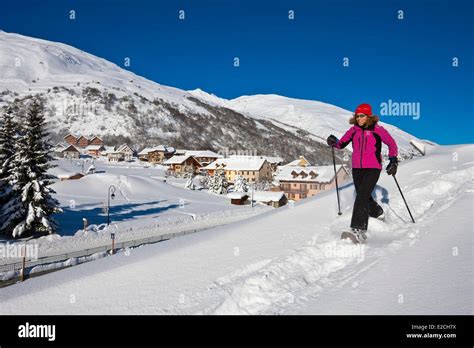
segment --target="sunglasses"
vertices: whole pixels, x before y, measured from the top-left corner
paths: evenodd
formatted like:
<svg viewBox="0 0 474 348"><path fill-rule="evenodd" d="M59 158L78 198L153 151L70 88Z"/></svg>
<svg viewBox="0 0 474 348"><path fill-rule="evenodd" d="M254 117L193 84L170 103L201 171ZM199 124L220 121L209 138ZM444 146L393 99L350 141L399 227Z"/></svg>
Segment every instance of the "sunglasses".
<svg viewBox="0 0 474 348"><path fill-rule="evenodd" d="M356 119L361 118L367 117L367 115L365 114L357 114L356 116L355 114Z"/></svg>

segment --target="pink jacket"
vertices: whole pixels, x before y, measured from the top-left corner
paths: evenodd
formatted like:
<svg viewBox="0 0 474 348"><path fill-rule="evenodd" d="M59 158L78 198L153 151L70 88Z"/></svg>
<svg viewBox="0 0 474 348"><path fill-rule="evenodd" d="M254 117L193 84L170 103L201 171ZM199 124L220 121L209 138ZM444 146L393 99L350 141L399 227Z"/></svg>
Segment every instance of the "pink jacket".
<svg viewBox="0 0 474 348"><path fill-rule="evenodd" d="M363 128L358 125L352 126L335 145L335 148L342 149L344 148L352 141L353 152L352 157L352 168L375 168L382 169L382 160L381 151L382 143L388 145L389 151L389 157L397 157L398 153L398 148L395 141L385 128L384 128L376 123L366 128Z"/></svg>

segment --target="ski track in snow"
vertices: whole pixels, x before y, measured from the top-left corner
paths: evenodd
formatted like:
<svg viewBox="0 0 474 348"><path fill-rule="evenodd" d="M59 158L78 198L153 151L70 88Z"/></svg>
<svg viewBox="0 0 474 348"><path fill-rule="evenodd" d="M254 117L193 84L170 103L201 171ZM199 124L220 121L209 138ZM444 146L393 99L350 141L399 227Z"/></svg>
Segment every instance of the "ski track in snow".
<svg viewBox="0 0 474 348"><path fill-rule="evenodd" d="M401 187L416 223L412 224L402 198L398 192L394 193L389 205L382 203L385 213L385 222L370 218L368 236L371 243L357 246L348 241L337 240L340 232L348 227L350 220L350 214L345 214L328 227L320 225L315 226L317 231L324 231L314 236L307 246L295 250L289 255L272 259L268 259L249 265L226 276L219 278L208 287L208 292L187 293L188 305L179 307L179 312L183 311L196 314L281 314L287 306L303 306L309 297L317 297L320 292L329 287L340 287L355 279L361 274L369 270L387 255L407 245L411 246L419 240L424 233L430 233L424 228L432 218L450 207L460 194L472 191L474 167L443 174L441 172L421 171L414 174L417 179L410 184ZM203 296L209 297L209 291L214 291L213 304L201 309ZM169 308L162 313L175 313L177 308ZM359 283L354 280L352 287L358 287ZM420 187L420 181L426 182L426 186ZM326 257L329 255L340 255L340 257ZM422 174L430 177L421 178Z"/></svg>

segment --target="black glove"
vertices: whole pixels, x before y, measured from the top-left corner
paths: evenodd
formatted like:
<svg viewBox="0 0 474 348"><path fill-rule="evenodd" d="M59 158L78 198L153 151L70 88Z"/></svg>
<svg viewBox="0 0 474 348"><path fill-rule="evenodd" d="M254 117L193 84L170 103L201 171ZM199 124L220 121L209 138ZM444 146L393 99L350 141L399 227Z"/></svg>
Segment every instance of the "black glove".
<svg viewBox="0 0 474 348"><path fill-rule="evenodd" d="M338 140L335 136L331 134L327 139L327 144L332 147L336 145L338 141Z"/></svg>
<svg viewBox="0 0 474 348"><path fill-rule="evenodd" d="M390 175L395 175L397 172L398 162L397 157L391 157L389 158L390 162L387 166L386 169L387 174Z"/></svg>

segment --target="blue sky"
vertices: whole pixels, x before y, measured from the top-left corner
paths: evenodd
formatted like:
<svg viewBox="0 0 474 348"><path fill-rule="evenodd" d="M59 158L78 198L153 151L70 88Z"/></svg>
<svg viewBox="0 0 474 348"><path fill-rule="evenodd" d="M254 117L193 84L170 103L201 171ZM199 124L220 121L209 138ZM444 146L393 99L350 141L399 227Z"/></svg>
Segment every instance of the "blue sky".
<svg viewBox="0 0 474 348"><path fill-rule="evenodd" d="M131 59L129 70L162 84L185 89L199 88L225 98L234 98L242 95L274 93L290 97L323 101L351 110L363 102L372 103L375 113L380 113L380 104L387 101L420 103L420 116L381 116L382 121L393 124L414 135L444 144L473 143L474 88L473 83L473 6L471 1L425 1L326 0L258 1L191 0L187 1L103 0L49 1L2 2L0 14L0 30L66 43L123 66L125 56ZM76 20L69 20L69 10L76 10ZM185 20L178 20L178 10L185 10ZM288 20L288 10L295 10L295 20ZM452 67L452 57L459 57L459 67ZM343 67L343 57L349 57L349 67ZM397 12L404 10L404 20L397 19ZM235 56L241 60L238 68L233 66Z"/></svg>

